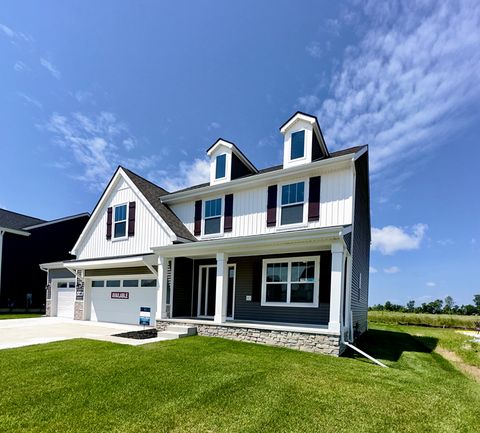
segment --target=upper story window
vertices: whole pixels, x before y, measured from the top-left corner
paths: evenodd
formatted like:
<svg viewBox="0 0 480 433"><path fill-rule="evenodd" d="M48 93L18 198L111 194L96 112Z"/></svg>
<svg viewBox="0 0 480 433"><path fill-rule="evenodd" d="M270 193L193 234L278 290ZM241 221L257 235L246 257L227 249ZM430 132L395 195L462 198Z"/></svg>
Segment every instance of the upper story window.
<svg viewBox="0 0 480 433"><path fill-rule="evenodd" d="M122 204L124 205L119 205L114 207L114 231L113 229L115 239L122 238L126 237L127 219L127 204Z"/></svg>
<svg viewBox="0 0 480 433"><path fill-rule="evenodd" d="M221 154L216 157L216 166L215 177L216 179L220 179L225 178L226 174L226 154Z"/></svg>
<svg viewBox="0 0 480 433"><path fill-rule="evenodd" d="M204 235L212 234L221 233L221 224L222 202L222 198L210 200L205 201L204 226Z"/></svg>
<svg viewBox="0 0 480 433"><path fill-rule="evenodd" d="M291 152L290 159L293 160L305 157L305 131L303 130L301 131L295 132L291 134Z"/></svg>
<svg viewBox="0 0 480 433"><path fill-rule="evenodd" d="M281 191L281 218L280 216L281 225L285 225L298 223L302 223L304 220L304 208L305 182L300 182L291 184L283 185Z"/></svg>
<svg viewBox="0 0 480 433"><path fill-rule="evenodd" d="M262 305L283 306L312 307L318 306L319 276L319 257L298 257L294 258L270 259L263 260L262 304Z"/></svg>

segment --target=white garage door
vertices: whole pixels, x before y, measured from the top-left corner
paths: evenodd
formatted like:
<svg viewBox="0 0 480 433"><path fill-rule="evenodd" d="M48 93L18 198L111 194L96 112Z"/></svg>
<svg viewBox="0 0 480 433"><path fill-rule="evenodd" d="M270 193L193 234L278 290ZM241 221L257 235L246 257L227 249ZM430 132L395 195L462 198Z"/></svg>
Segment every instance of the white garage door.
<svg viewBox="0 0 480 433"><path fill-rule="evenodd" d="M73 319L74 315L75 283L57 283L57 316L65 318Z"/></svg>
<svg viewBox="0 0 480 433"><path fill-rule="evenodd" d="M152 279L138 279L125 277L125 279L93 280L91 283L91 320L94 321L133 324L139 324L140 308L145 307L150 308L150 313L151 317L150 324L153 327L155 318L157 293L156 280Z"/></svg>

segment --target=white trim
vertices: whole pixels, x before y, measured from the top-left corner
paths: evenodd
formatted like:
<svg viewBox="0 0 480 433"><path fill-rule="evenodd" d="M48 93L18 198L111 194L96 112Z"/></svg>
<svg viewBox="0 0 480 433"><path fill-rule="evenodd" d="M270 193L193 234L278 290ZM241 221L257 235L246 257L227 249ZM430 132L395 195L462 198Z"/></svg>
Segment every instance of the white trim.
<svg viewBox="0 0 480 433"><path fill-rule="evenodd" d="M297 131L293 131L290 136L290 140L289 153L287 158L289 163L290 162L306 162L307 158L306 140L307 136L306 131L307 130L301 129ZM293 135L296 134L301 133L299 132L303 132L303 156L295 158L291 158L292 148L292 143Z"/></svg>
<svg viewBox="0 0 480 433"><path fill-rule="evenodd" d="M198 275L198 289L197 312L197 317L206 318L213 318L214 316L206 314L200 315L201 307L200 305L201 301L202 279L202 269L217 268L217 264L211 264L209 265L203 265L199 266ZM208 291L209 273L207 270L206 275L205 296L204 309L204 313L207 313L208 301Z"/></svg>
<svg viewBox="0 0 480 433"><path fill-rule="evenodd" d="M57 219L42 223L22 228L25 230L33 229L45 226L62 222L82 217L89 216L91 215L87 212L71 216L69 216Z"/></svg>
<svg viewBox="0 0 480 433"><path fill-rule="evenodd" d="M261 299L261 306L284 307L316 308L318 307L319 301L319 289L320 267L320 256L304 256L300 257L289 257L270 259L262 259L262 276ZM297 283L291 281L291 275L292 263L300 261L314 261L314 283L313 303L297 302L291 302L291 287L292 283ZM266 277L267 265L274 263L288 263L287 277L287 281L283 283L287 285L287 297L286 302L268 302L266 299ZM312 282L304 282L308 284Z"/></svg>
<svg viewBox="0 0 480 433"><path fill-rule="evenodd" d="M310 172L315 173L315 175L322 175L317 171L322 168L329 168L349 162L354 159L356 154L352 152L348 154L316 161L306 164L299 165L258 174L252 176L231 180L230 182L206 186L172 193L161 197L162 203L172 204L203 196L206 194L225 194L225 191L232 192L238 189L245 189L252 188L252 185L258 184L261 185L267 182L273 182L278 179L282 179L287 176L298 174L298 176L308 176ZM350 163L345 166L350 168Z"/></svg>
<svg viewBox="0 0 480 433"><path fill-rule="evenodd" d="M112 228L111 241L114 242L119 241L126 240L129 238L128 233L129 203L128 202L126 203L120 203L112 206ZM116 208L123 207L121 206L125 206L126 210L126 215L124 220L115 221L115 214ZM125 235L117 237L115 237L115 224L119 224L125 222Z"/></svg>
<svg viewBox="0 0 480 433"><path fill-rule="evenodd" d="M236 282L236 278L237 272L236 263L232 263L234 264L227 264L228 274L230 267L234 269L233 287L232 300L232 312L231 316L228 316L228 292L227 295L227 314L226 318L229 320L234 320L235 312L235 302ZM227 276L227 281L229 278L229 274ZM227 284L227 290L228 288L228 282Z"/></svg>
<svg viewBox="0 0 480 433"><path fill-rule="evenodd" d="M201 232L201 238L204 239L222 237L224 234L224 209L225 203L224 196L222 196L204 200L202 204L202 209ZM207 218L205 215L206 209L206 203L210 201L214 201L219 199L221 202L220 216L210 217ZM220 217L220 231L215 233L205 234L205 219L210 219L217 218Z"/></svg>
<svg viewBox="0 0 480 433"><path fill-rule="evenodd" d="M259 170L249 161L246 158L240 151L234 143L231 143L222 139L218 139L210 148L207 153L208 156L211 156L219 146L224 146L228 148L233 153L250 169L256 174Z"/></svg>
<svg viewBox="0 0 480 433"><path fill-rule="evenodd" d="M215 169L214 167L215 175L215 182L219 182L225 180L227 180L227 161L228 157L227 153L222 153L215 156ZM218 157L223 156L225 157L224 162L224 176L216 178L218 177L216 177Z"/></svg>
<svg viewBox="0 0 480 433"><path fill-rule="evenodd" d="M146 266L145 260L149 261L148 260L151 256L151 254L142 255L131 257L127 257L107 259L94 259L82 261L68 261L62 263L63 267L70 269L76 270L87 269L100 269L122 267L127 266Z"/></svg>
<svg viewBox="0 0 480 433"><path fill-rule="evenodd" d="M7 227L0 227L0 232L9 233L15 234L23 236L29 236L32 234L23 230L12 229Z"/></svg>

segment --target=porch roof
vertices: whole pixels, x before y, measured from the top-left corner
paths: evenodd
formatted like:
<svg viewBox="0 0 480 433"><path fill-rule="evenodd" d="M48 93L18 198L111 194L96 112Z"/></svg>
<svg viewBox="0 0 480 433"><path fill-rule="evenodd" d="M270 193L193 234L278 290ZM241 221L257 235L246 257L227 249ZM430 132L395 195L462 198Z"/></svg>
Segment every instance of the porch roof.
<svg viewBox="0 0 480 433"><path fill-rule="evenodd" d="M63 262L63 266L69 269L81 270L94 269L120 268L127 267L147 266L149 268L157 264L157 260L154 254L150 253L146 254L141 254L126 256L108 257L76 260L72 260Z"/></svg>
<svg viewBox="0 0 480 433"><path fill-rule="evenodd" d="M210 239L193 243L177 244L152 248L155 254L166 257L213 257L218 253L225 253L232 256L258 255L268 253L284 253L310 251L317 251L323 247L328 247L334 242L340 242L344 243L343 235L351 231L351 225L345 226L335 226L331 227L291 231L284 231L259 235L230 238Z"/></svg>

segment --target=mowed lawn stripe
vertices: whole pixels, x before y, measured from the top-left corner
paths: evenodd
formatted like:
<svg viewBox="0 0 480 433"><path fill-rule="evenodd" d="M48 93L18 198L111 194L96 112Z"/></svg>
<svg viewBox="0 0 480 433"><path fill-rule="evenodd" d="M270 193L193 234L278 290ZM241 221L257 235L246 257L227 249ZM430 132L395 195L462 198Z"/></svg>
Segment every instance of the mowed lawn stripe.
<svg viewBox="0 0 480 433"><path fill-rule="evenodd" d="M449 363L407 334L377 328L361 343L372 352L383 350L383 361L393 368L383 369L359 358L336 358L290 350L204 337L196 337L135 347L85 340L75 340L1 351L2 386L0 390L0 431L17 432L136 432L148 429L157 432L254 432L259 431L304 432L373 431L424 432L476 431L480 404L480 387L455 369Z"/></svg>

